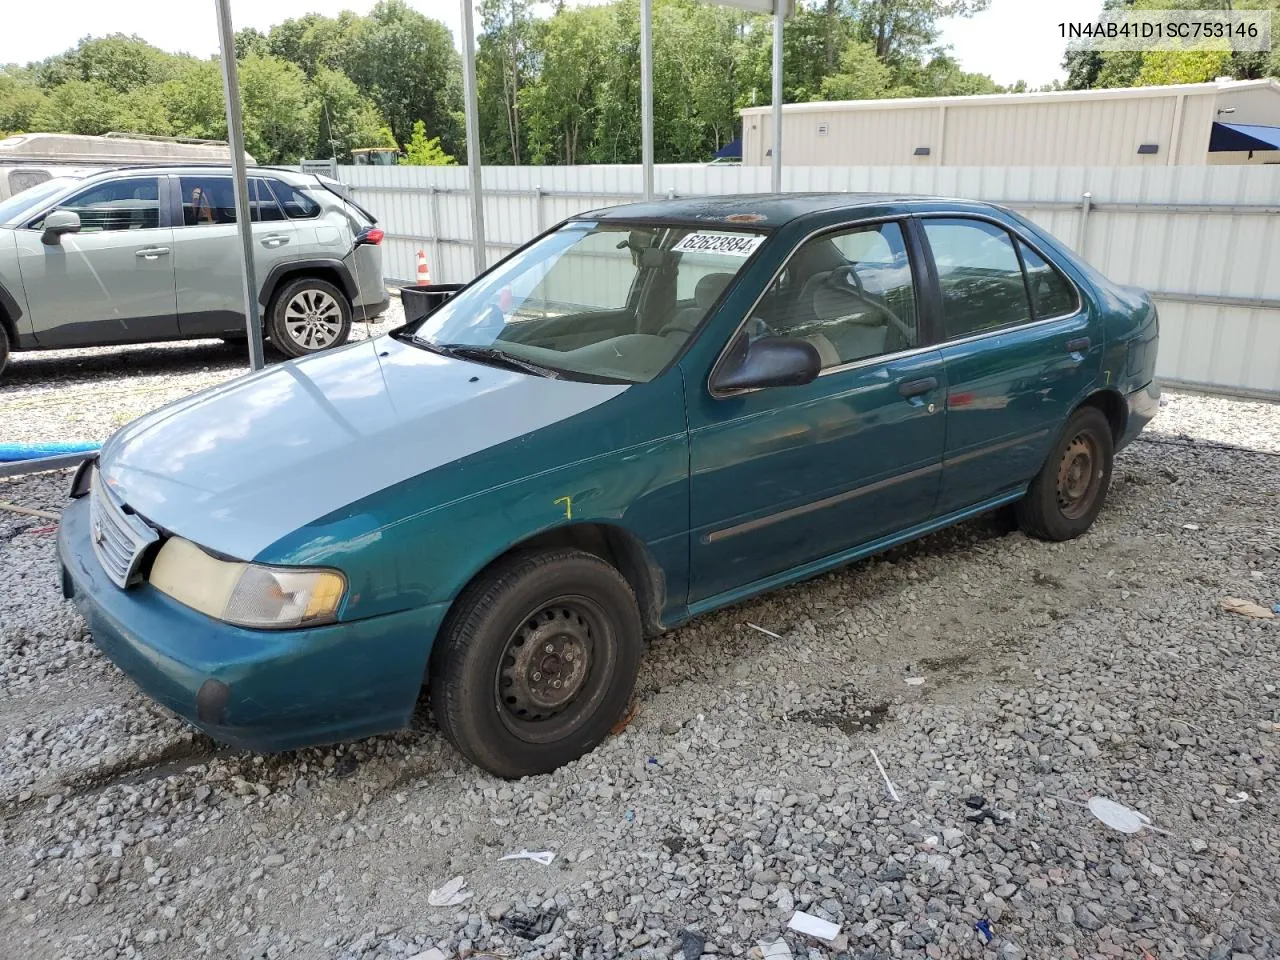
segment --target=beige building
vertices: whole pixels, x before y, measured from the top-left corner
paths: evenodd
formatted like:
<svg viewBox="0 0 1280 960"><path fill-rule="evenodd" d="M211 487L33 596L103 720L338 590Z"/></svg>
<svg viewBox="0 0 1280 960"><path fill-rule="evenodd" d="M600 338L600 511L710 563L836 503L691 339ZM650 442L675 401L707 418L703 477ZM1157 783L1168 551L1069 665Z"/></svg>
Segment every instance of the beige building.
<svg viewBox="0 0 1280 960"><path fill-rule="evenodd" d="M783 156L785 165L852 166L1064 166L1201 165L1212 163L1280 163L1280 82L1268 79L1150 87L952 97L797 103L783 106ZM742 109L744 165L768 165L773 141L770 106Z"/></svg>

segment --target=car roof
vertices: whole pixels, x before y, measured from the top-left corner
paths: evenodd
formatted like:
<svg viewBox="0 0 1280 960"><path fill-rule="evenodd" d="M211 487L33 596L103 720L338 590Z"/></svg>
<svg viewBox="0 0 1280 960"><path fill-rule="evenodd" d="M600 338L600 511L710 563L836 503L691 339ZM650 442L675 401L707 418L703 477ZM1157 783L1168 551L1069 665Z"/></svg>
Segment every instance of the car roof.
<svg viewBox="0 0 1280 960"><path fill-rule="evenodd" d="M233 171L230 163L206 163L186 161L98 165L94 172L86 176L101 176L125 173L165 173L180 174L188 172L195 173L215 173L231 175ZM246 167L247 176L259 176L268 175L301 183L312 182L316 177L312 174L302 173L294 169L254 164Z"/></svg>
<svg viewBox="0 0 1280 960"><path fill-rule="evenodd" d="M957 210L979 208L992 209L990 204L911 194L860 192L829 192L825 193L750 194L686 197L631 203L588 211L577 215L574 219L671 222L686 222L772 229L797 219L839 211L884 210L902 213L907 204L914 206L927 205L933 208L954 205Z"/></svg>

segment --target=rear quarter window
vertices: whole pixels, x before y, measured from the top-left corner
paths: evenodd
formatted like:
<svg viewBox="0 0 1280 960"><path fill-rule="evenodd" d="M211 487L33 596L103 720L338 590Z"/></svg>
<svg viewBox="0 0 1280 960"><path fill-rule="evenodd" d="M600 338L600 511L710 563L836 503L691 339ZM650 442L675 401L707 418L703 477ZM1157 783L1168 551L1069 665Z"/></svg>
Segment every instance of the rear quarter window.
<svg viewBox="0 0 1280 960"><path fill-rule="evenodd" d="M272 178L266 181L286 215L291 219L309 219L317 217L322 209L316 200L300 189L290 185L281 180Z"/></svg>

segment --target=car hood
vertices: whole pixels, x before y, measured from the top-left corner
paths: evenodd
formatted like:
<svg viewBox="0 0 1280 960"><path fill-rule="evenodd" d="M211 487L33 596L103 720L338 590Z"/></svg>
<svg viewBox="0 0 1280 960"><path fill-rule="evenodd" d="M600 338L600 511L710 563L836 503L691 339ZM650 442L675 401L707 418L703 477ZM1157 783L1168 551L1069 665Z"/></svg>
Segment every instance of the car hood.
<svg viewBox="0 0 1280 960"><path fill-rule="evenodd" d="M626 390L627 386L550 379L449 358L385 337L280 365L168 405L125 426L104 445L99 466L104 480L128 507L161 528L231 557L250 560L283 536L351 502L428 471L589 410Z"/></svg>

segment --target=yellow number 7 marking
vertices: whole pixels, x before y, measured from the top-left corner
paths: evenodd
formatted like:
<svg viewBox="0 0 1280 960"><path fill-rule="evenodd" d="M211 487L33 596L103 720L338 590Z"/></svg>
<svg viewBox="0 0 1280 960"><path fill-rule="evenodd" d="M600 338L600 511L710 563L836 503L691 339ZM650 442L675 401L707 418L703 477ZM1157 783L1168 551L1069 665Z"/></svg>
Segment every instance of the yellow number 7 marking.
<svg viewBox="0 0 1280 960"><path fill-rule="evenodd" d="M572 519L572 498L568 496L553 500L554 504L565 504L565 513L566 519Z"/></svg>

